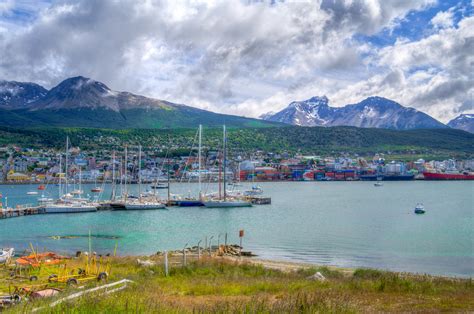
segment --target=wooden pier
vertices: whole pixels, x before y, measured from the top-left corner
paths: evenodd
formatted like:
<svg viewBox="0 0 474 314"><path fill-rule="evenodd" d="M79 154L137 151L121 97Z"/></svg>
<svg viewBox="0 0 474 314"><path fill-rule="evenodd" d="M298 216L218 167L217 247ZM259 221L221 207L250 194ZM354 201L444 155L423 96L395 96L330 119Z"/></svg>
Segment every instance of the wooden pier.
<svg viewBox="0 0 474 314"><path fill-rule="evenodd" d="M36 206L24 205L22 206L18 206L14 208L0 208L0 219L3 219L17 217L31 215L43 214L45 213L45 209L41 206Z"/></svg>

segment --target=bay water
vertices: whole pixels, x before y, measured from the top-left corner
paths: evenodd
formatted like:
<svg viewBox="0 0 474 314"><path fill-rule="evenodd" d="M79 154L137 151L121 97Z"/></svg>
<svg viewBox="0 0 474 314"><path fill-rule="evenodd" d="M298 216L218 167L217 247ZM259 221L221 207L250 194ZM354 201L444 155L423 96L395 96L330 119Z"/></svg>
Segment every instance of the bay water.
<svg viewBox="0 0 474 314"><path fill-rule="evenodd" d="M226 232L230 243L239 243L238 231L244 229L243 247L262 258L347 267L364 267L421 273L466 277L474 277L474 181L444 182L415 181L385 182L383 187L375 187L373 182L358 182L273 182L259 183L266 195L272 197L272 204L242 208L210 208L198 207L184 208L174 207L164 210L138 211L105 211L93 213L43 215L27 216L0 220L0 247L15 247L17 251L27 249L30 243L41 250L53 250L65 253L72 253L79 250L87 250L89 229L93 236L92 243L93 249L99 253L112 252L117 243L119 255L153 254L158 251L177 249L196 245L200 239L203 247L206 237L214 245L223 243ZM0 185L0 193L8 198L9 206L28 203L34 204L39 195L27 195L27 191L36 191L37 185ZM197 195L198 185L194 183L172 184L171 193ZM424 204L426 211L424 215L414 215L414 208L419 201ZM57 197L57 186L50 184L45 192L48 196ZM110 197L110 186L106 185L102 199ZM204 185L207 191L216 190L216 184ZM92 195L89 191L94 185L83 185L84 191ZM132 193L137 193L138 186L134 185L129 187ZM158 190L162 197L166 199L166 190ZM60 239L53 236L75 236ZM243 183L243 188L249 188L250 184Z"/></svg>

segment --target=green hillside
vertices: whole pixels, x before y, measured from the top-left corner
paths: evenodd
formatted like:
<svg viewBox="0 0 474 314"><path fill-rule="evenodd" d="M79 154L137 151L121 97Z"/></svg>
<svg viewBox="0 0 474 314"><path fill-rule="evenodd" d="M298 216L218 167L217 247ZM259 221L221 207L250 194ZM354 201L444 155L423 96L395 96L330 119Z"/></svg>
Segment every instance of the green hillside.
<svg viewBox="0 0 474 314"><path fill-rule="evenodd" d="M48 110L0 110L0 125L11 127L72 127L117 129L132 128L191 128L196 127L201 123L207 126L214 127L225 124L231 127L266 127L280 125L278 123L236 116L220 114L185 106L174 107L157 109L157 108L147 110L141 108L122 110L120 112L99 108L93 109L87 108Z"/></svg>
<svg viewBox="0 0 474 314"><path fill-rule="evenodd" d="M463 131L451 129L429 129L401 131L382 129L369 129L350 127L333 127L329 128L317 127L304 127L289 126L285 127L253 128L236 128L230 127L228 135L230 151L237 153L253 152L257 150L278 153L288 152L294 153L326 155L344 153L356 153L364 155L380 152L406 156L433 156L463 158L468 158L474 156L474 135ZM145 147L155 149L158 153L170 147L175 154L188 154L196 135L196 129L125 129L121 130L107 129L77 128L44 128L24 129L0 127L0 145L17 144L24 147L53 147L60 148L64 146L65 137L69 136L72 144L86 150L122 149L125 144L132 145L140 144ZM220 147L222 140L222 128L204 128L203 143L207 149L216 149Z"/></svg>

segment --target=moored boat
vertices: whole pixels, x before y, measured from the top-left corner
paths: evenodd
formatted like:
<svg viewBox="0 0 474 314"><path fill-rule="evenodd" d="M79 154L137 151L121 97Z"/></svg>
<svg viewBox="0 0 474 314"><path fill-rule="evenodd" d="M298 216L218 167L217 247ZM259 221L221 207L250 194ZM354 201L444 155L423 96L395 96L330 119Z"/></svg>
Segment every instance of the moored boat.
<svg viewBox="0 0 474 314"><path fill-rule="evenodd" d="M124 206L126 211L127 210L145 210L164 209L165 207L165 205L161 203L156 202L151 203L136 202L132 203L126 203Z"/></svg>
<svg viewBox="0 0 474 314"><path fill-rule="evenodd" d="M210 201L204 201L204 206L211 208L227 208L246 207L251 207L252 205L251 203L246 201L240 200L212 200Z"/></svg>
<svg viewBox="0 0 474 314"><path fill-rule="evenodd" d="M77 202L79 203L63 203L49 204L44 207L44 211L46 214L57 213L76 213L89 212L93 212L97 211L97 207L93 205L85 203L81 203Z"/></svg>
<svg viewBox="0 0 474 314"><path fill-rule="evenodd" d="M190 199L188 200L180 200L176 201L177 206L182 207L191 207L204 206L204 204L203 202L199 200L194 200Z"/></svg>

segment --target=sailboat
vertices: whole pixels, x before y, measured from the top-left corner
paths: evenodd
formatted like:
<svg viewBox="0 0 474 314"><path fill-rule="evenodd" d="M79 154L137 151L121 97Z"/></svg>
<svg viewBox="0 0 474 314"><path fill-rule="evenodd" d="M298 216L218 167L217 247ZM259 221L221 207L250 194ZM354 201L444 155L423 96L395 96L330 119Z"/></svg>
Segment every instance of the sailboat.
<svg viewBox="0 0 474 314"><path fill-rule="evenodd" d="M198 178L199 190L199 194L197 199L187 198L179 200L176 202L178 206L183 207L193 207L204 206L204 204L202 200L202 184L201 177L202 169L201 165L202 159L202 125L199 125L199 141L198 146L199 144L198 151Z"/></svg>
<svg viewBox="0 0 474 314"><path fill-rule="evenodd" d="M68 162L69 139L67 136L66 141L66 153L65 176L65 194L61 195L63 189L59 188L59 200L53 203L47 204L44 207L44 212L48 214L51 213L72 213L89 212L93 212L97 211L96 206L92 205L85 199L72 197L71 193L68 193L67 189L68 177L68 170L67 172ZM75 195L80 195L81 193Z"/></svg>
<svg viewBox="0 0 474 314"><path fill-rule="evenodd" d="M143 197L141 190L142 181L141 172L141 146L139 146L139 154L138 165L139 163L138 172L139 194L138 198L134 199L129 198L127 192L124 196L124 202L120 204L111 203L112 208L115 210L145 210L164 209L165 205L158 201L156 197L155 198ZM127 170L125 170L125 179L127 174Z"/></svg>
<svg viewBox="0 0 474 314"><path fill-rule="evenodd" d="M227 145L226 128L224 124L223 129L223 162L221 162L221 166L223 170L223 198L219 197L218 199L212 198L203 202L206 207L219 208L244 207L251 207L252 205L251 203L243 200L236 197L228 197L226 182L226 143ZM219 179L219 188L221 183Z"/></svg>

